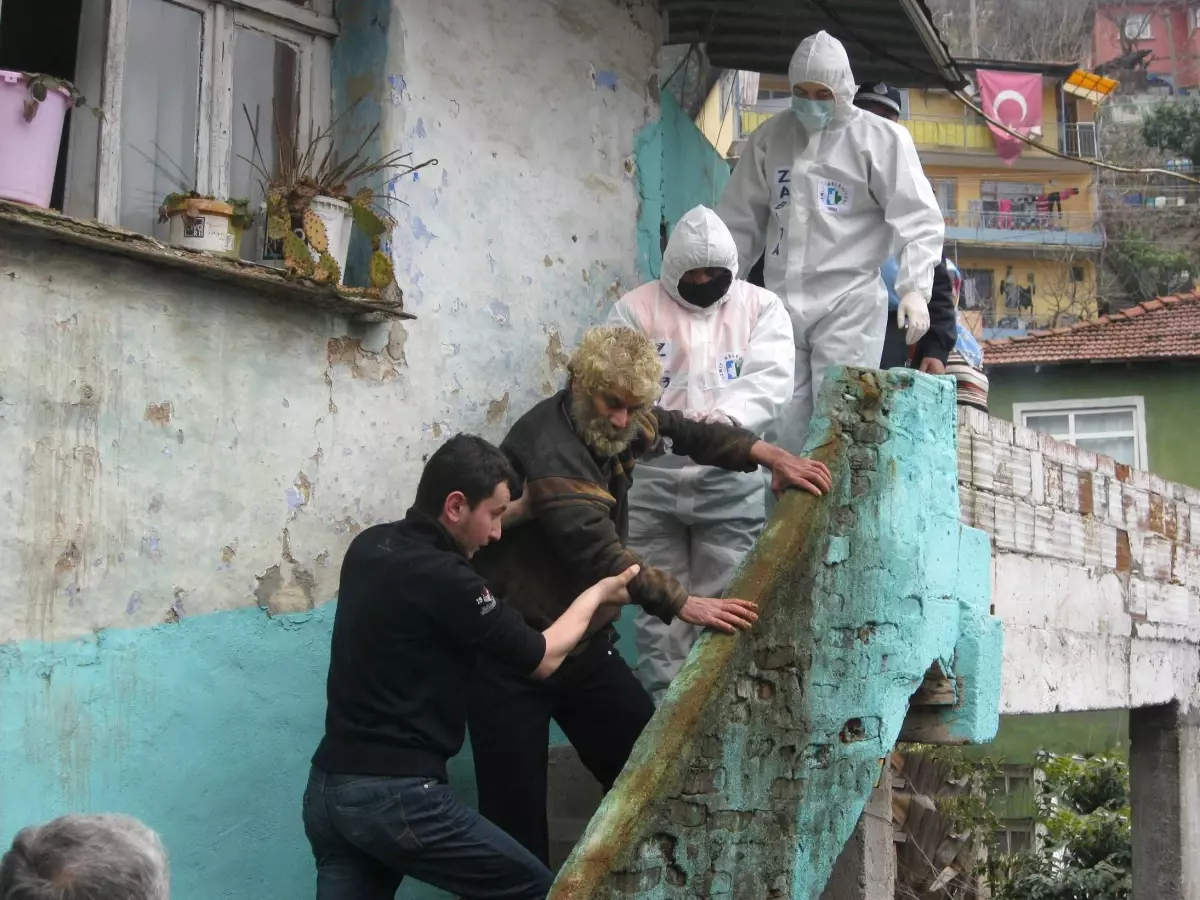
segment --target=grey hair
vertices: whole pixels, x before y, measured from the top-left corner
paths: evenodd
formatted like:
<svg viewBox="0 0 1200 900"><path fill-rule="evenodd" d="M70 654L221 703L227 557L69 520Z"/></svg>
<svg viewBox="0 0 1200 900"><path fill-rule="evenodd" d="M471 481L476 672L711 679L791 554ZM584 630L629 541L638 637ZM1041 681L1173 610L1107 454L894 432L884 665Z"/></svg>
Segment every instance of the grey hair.
<svg viewBox="0 0 1200 900"><path fill-rule="evenodd" d="M18 832L11 847L0 860L0 900L169 900L170 888L167 854L158 835L138 820L127 816L101 814L97 815L66 815L39 826L30 826Z"/></svg>

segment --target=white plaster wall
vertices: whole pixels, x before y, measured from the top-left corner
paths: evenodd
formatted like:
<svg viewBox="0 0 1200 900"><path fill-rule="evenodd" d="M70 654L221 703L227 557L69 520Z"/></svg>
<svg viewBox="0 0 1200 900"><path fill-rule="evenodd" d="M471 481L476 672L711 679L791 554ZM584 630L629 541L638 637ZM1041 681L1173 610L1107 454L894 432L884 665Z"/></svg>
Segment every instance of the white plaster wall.
<svg viewBox="0 0 1200 900"><path fill-rule="evenodd" d="M149 626L172 618L261 603L277 610L301 609L333 598L341 555L357 529L404 514L425 456L455 431L473 431L498 441L514 417L561 386L566 352L582 329L602 318L614 297L635 284L637 193L632 173L635 136L658 111L651 89L660 37L658 16L649 2L406 0L393 8L389 67L391 95L384 104L383 145L439 158L440 166L395 186L397 272L416 322L354 330L330 316L277 304L97 252L4 238L0 249L0 640L72 638L106 627Z"/></svg>
<svg viewBox="0 0 1200 900"><path fill-rule="evenodd" d="M1200 492L1143 472L1118 468L1113 461L971 410L960 410L959 477L964 521L993 535L993 605L1005 625L1002 712L1009 714L1136 707L1182 700L1186 708L1200 701Z"/></svg>

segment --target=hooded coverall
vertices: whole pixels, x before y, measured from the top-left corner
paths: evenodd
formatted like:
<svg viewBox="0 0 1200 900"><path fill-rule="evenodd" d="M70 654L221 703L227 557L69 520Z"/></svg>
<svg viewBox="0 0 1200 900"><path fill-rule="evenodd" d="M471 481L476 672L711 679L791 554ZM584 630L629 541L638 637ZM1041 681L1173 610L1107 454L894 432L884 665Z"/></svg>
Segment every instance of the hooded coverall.
<svg viewBox="0 0 1200 900"><path fill-rule="evenodd" d="M744 278L765 251L765 287L779 295L791 316L796 347L794 397L782 419L781 446L796 454L803 449L813 405L829 365L878 366L887 318L887 293L880 277L880 266L894 251L900 267L895 287L901 299L914 292L927 300L932 290L933 270L941 258L944 220L908 132L900 126L853 106L856 86L843 45L822 31L803 40L790 62L789 83L816 82L831 88L835 97L834 114L824 128L809 134L793 112L782 112L757 129L751 137L716 210L733 235Z"/></svg>
<svg viewBox="0 0 1200 900"><path fill-rule="evenodd" d="M664 369L661 407L682 411L688 418L737 424L771 441L778 416L793 395L794 347L791 323L781 301L774 294L743 281L734 281L726 294L707 309L691 304L681 298L678 286L683 273L696 268L722 268L736 274L739 259L730 233L713 211L700 205L683 216L672 233L663 257L661 278L622 296L611 313L610 323L637 329L656 342ZM740 473L696 465L690 458L667 455L641 461L630 492L629 546L651 565L671 573L693 596L721 597L744 554L750 549L766 521L766 483L760 472ZM669 624L639 609L635 619L639 679L655 701L659 701L702 629L676 618Z"/></svg>

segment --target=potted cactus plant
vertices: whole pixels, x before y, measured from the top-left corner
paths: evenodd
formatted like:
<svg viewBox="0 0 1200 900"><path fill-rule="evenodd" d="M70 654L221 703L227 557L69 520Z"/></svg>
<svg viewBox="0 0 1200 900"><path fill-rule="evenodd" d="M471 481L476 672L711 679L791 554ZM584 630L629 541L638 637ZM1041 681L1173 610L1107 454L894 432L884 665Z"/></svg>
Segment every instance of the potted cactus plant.
<svg viewBox="0 0 1200 900"><path fill-rule="evenodd" d="M260 147L256 126L247 109L246 114L252 134L255 159L248 160L261 178L265 195L265 243L273 245L288 271L323 283L338 284L342 282L352 229L356 227L369 239L372 249L369 270L370 286L380 293L394 284L393 266L382 242L395 223L379 204L380 197L366 186L352 191L351 185L384 173L404 175L437 163L436 158L414 165L409 162L413 154L397 151L373 158L365 150L379 129L375 125L353 154L339 159L332 136L336 122L318 132L303 149L276 123L275 145L278 149L275 167L268 166Z"/></svg>
<svg viewBox="0 0 1200 900"><path fill-rule="evenodd" d="M71 81L44 74L0 70L0 198L49 208L66 113L68 109L87 105L85 99Z"/></svg>

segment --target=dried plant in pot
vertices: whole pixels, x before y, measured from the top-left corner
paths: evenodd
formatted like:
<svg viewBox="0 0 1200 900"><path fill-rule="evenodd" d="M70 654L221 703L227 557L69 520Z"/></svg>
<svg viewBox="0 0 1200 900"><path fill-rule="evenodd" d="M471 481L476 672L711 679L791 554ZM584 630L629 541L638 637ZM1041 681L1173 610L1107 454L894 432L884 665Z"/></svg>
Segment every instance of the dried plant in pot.
<svg viewBox="0 0 1200 900"><path fill-rule="evenodd" d="M395 178L438 163L436 158L412 165L412 152L396 151L375 157L365 151L379 130L375 125L351 155L338 157L333 136L338 120L317 132L304 148L276 121L275 131L276 165L269 166L261 149L258 132L248 109L244 109L252 134L255 158L247 160L261 178L265 195L266 241L279 243L284 266L292 274L310 277L321 283L341 284L352 230L355 226L369 239L372 249L369 271L371 290L383 296L395 287L393 265L382 243L395 224L379 203L384 199L367 187L352 191L351 185L386 175Z"/></svg>
<svg viewBox="0 0 1200 900"><path fill-rule="evenodd" d="M243 233L252 223L252 216L249 211L249 200L238 198L219 200L211 195L204 195L194 191L168 194L159 208L159 223L169 223L169 243L189 249L212 252L218 255L236 258L240 256Z"/></svg>

